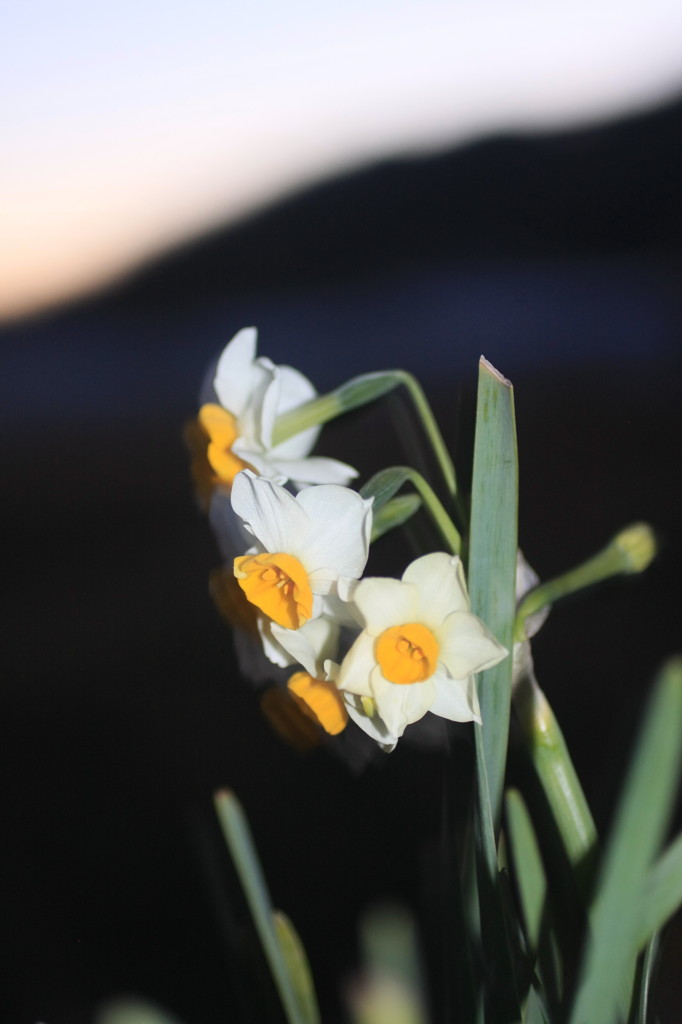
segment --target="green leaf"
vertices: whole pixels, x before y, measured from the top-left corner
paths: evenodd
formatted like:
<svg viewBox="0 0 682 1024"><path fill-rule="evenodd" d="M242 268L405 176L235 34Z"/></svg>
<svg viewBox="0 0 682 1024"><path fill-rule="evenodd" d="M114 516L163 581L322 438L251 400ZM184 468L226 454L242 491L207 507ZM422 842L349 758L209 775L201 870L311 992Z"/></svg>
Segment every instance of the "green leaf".
<svg viewBox="0 0 682 1024"><path fill-rule="evenodd" d="M509 839L521 905L529 948L531 954L537 954L543 911L545 903L547 884L539 848L531 820L521 794L516 790L509 790L506 795L506 813Z"/></svg>
<svg viewBox="0 0 682 1024"><path fill-rule="evenodd" d="M638 938L637 943L639 949L643 948L650 939L682 905L682 835L679 835L650 871L644 883L640 909Z"/></svg>
<svg viewBox="0 0 682 1024"><path fill-rule="evenodd" d="M512 385L483 358L480 362L474 453L468 579L472 608L510 653L509 657L478 676L478 689L481 708L483 757L486 768L493 824L496 832L499 828L509 728L517 548L518 463Z"/></svg>
<svg viewBox="0 0 682 1024"><path fill-rule="evenodd" d="M372 476L363 486L359 492L364 499L373 499L373 510L374 514L381 510L405 483L410 480L413 472L409 467L397 466L381 470Z"/></svg>
<svg viewBox="0 0 682 1024"><path fill-rule="evenodd" d="M660 947L660 940L657 932L648 944L642 957L639 967L634 996L634 1015L632 1019L632 1024L652 1024L654 1019L651 1015L652 1011L652 990L658 966Z"/></svg>
<svg viewBox="0 0 682 1024"><path fill-rule="evenodd" d="M304 947L298 934L289 918L280 911L275 911L273 921L281 949L286 962L289 974L295 989L300 1007L306 1024L319 1024L320 1018L311 971Z"/></svg>
<svg viewBox="0 0 682 1024"><path fill-rule="evenodd" d="M375 541L389 531L403 525L415 514L422 505L420 497L415 494L407 494L396 497L385 503L373 517L371 541Z"/></svg>
<svg viewBox="0 0 682 1024"><path fill-rule="evenodd" d="M379 471L364 485L360 492L363 498L374 498L374 509L381 510L403 484L407 482L411 483L418 493L426 510L437 527L446 546L454 554L460 552L461 538L453 523L433 490L421 474L409 466L395 466Z"/></svg>
<svg viewBox="0 0 682 1024"><path fill-rule="evenodd" d="M677 785L682 747L682 659L676 659L664 668L653 694L602 862L591 919L591 937L585 952L570 1024L613 1024L626 1013L632 990L634 964L642 929L642 899L651 864L659 849L668 824Z"/></svg>
<svg viewBox="0 0 682 1024"><path fill-rule="evenodd" d="M214 796L215 809L249 907L266 959L283 1006L288 1024L310 1024L311 1019L299 1001L296 989L274 920L274 913L266 884L247 820L237 798L229 790L220 790Z"/></svg>

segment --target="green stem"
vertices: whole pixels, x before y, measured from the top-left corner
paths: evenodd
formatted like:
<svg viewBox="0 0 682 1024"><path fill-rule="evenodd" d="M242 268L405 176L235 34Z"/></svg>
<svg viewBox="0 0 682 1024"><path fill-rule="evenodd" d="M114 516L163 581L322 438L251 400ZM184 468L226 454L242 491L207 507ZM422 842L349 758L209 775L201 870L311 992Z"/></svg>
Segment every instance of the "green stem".
<svg viewBox="0 0 682 1024"><path fill-rule="evenodd" d="M449 494L453 497L458 493L454 467L438 425L421 386L413 375L403 370L389 370L355 377L331 392L313 399L279 416L274 425L272 440L273 447L307 429L319 425L347 412L373 401L402 385L406 388L432 448L443 476Z"/></svg>
<svg viewBox="0 0 682 1024"><path fill-rule="evenodd" d="M515 623L515 641L525 640L525 622L528 617L560 599L596 583L617 575L641 572L649 565L656 553L656 541L652 529L645 523L635 523L623 530L600 552L579 566L560 576L541 584L526 594L518 608Z"/></svg>
<svg viewBox="0 0 682 1024"><path fill-rule="evenodd" d="M450 551L454 554L460 554L462 542L460 535L442 504L431 487L420 473L410 467L401 467L404 471L406 480L410 481L416 489Z"/></svg>
<svg viewBox="0 0 682 1024"><path fill-rule="evenodd" d="M551 809L567 854L576 874L576 880L582 895L588 896L593 863L598 841L596 827L558 722L530 667L517 682L513 694L513 705L524 736L530 757Z"/></svg>

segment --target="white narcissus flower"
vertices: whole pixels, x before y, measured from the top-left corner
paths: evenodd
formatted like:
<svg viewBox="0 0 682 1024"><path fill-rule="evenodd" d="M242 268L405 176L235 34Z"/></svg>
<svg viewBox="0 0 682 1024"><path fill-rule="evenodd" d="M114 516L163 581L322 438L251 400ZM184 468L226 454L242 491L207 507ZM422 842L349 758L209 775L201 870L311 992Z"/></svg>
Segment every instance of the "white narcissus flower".
<svg viewBox="0 0 682 1024"><path fill-rule="evenodd" d="M284 488L246 470L234 478L231 497L232 508L257 543L244 554L234 559L234 574L247 598L270 620L289 629L298 629L311 619L317 618L324 609L326 596L333 595L341 577L359 578L367 561L372 523L372 504L353 490L333 484L313 486L305 489L295 496Z"/></svg>
<svg viewBox="0 0 682 1024"><path fill-rule="evenodd" d="M358 474L353 468L334 459L308 456L320 432L320 427L310 428L275 446L272 442L273 429L278 416L305 403L318 394L311 382L297 370L287 366L277 366L265 357L256 357L257 331L251 327L240 330L225 348L217 363L214 377L198 416L198 426L189 437L191 447L199 453L201 436L207 446L205 453L214 485L230 487L236 474L246 468L280 483L290 480L300 484L323 483L346 484ZM194 471L201 485L201 468L197 464Z"/></svg>
<svg viewBox="0 0 682 1024"><path fill-rule="evenodd" d="M354 589L353 598L363 629L341 664L337 680L340 689L372 701L391 741L400 737L406 727L430 712L453 721L481 720L473 674L490 667L504 658L508 653L471 611L461 562L458 557L438 552L419 557L405 570L402 579L372 578L361 580Z"/></svg>

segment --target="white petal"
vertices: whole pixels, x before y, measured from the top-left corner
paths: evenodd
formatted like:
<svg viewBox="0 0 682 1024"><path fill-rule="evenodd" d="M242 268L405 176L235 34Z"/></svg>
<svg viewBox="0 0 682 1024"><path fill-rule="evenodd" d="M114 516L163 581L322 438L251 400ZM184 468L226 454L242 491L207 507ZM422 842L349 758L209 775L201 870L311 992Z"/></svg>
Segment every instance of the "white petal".
<svg viewBox="0 0 682 1024"><path fill-rule="evenodd" d="M257 622L262 645L263 652L268 660L274 664L282 668L289 667L297 662L279 642L272 632L272 621L263 614L259 614Z"/></svg>
<svg viewBox="0 0 682 1024"><path fill-rule="evenodd" d="M391 735L382 719L377 714L370 718L363 712L361 703L359 698L351 694L344 694L344 703L349 716L353 722L380 745L385 752L389 752L394 749L397 743L398 737Z"/></svg>
<svg viewBox="0 0 682 1024"><path fill-rule="evenodd" d="M320 456L296 459L284 459L280 457L281 445L269 451L267 457L269 462L289 480L293 481L297 485L324 484L334 484L345 486L358 476L358 472L352 467L338 460Z"/></svg>
<svg viewBox="0 0 682 1024"><path fill-rule="evenodd" d="M288 366L276 366L277 389L273 395L268 395L268 408L264 410L264 418L267 422L269 432L267 438L269 444L272 434L272 430L276 417L301 405L318 395L316 390L310 381L296 369ZM279 459L298 459L304 457L311 451L321 430L321 426L315 426L292 437L273 448Z"/></svg>
<svg viewBox="0 0 682 1024"><path fill-rule="evenodd" d="M470 607L461 560L456 556L451 556L443 552L435 552L421 557L412 562L404 572L403 580L416 584L419 593L421 620L433 628L443 622L447 615L456 611L469 611Z"/></svg>
<svg viewBox="0 0 682 1024"><path fill-rule="evenodd" d="M429 710L434 714L452 721L462 722L471 721L480 721L480 712L474 679L472 675L464 679L450 679L445 672L437 672L433 678L436 689L436 696Z"/></svg>
<svg viewBox="0 0 682 1024"><path fill-rule="evenodd" d="M454 679L462 679L471 674L484 670L499 662L507 655L507 651L491 634L480 619L468 612L456 612L448 617L436 633L440 646L439 660L443 662Z"/></svg>
<svg viewBox="0 0 682 1024"><path fill-rule="evenodd" d="M329 619L322 616L311 620L297 630L289 630L273 622L270 627L272 635L296 663L300 664L313 678L324 678L324 662L336 656L340 626Z"/></svg>
<svg viewBox="0 0 682 1024"><path fill-rule="evenodd" d="M419 597L417 589L413 584L402 582L391 578L369 577L360 581L353 595L354 603L366 628L375 637L385 630L394 626L416 621L419 615Z"/></svg>
<svg viewBox="0 0 682 1024"><path fill-rule="evenodd" d="M232 507L268 552L286 552L296 555L300 547L304 545L310 526L306 513L294 497L282 487L262 478L256 477L248 471L241 471L234 479L231 494Z"/></svg>
<svg viewBox="0 0 682 1024"><path fill-rule="evenodd" d="M351 489L332 484L306 488L298 494L297 501L310 520L310 529L305 542L305 556L301 558L308 572L328 569L333 570L335 576L360 577L367 561L372 522L371 502L364 499L356 492Z"/></svg>
<svg viewBox="0 0 682 1024"><path fill-rule="evenodd" d="M250 461L248 453L253 451L263 453L268 448L270 437L264 418L264 408L266 408L268 395L272 392L276 392L275 367L270 360L261 357L255 361L252 367L249 391L238 417L239 436L232 446L232 451Z"/></svg>
<svg viewBox="0 0 682 1024"><path fill-rule="evenodd" d="M239 331L228 344L219 358L213 383L216 394L221 404L234 415L239 417L246 405L253 390L254 382L260 379L259 371L254 372L254 364L257 341L257 330L252 326Z"/></svg>
<svg viewBox="0 0 682 1024"><path fill-rule="evenodd" d="M372 696L372 689L370 679L371 674L376 667L376 660L374 654L374 639L364 632L357 637L341 664L336 681L339 689L363 696Z"/></svg>
<svg viewBox="0 0 682 1024"><path fill-rule="evenodd" d="M379 714L390 733L398 737L402 735L406 726L422 718L430 709L435 697L436 689L432 679L419 683L401 685L388 682L383 676L378 665L370 676L372 692Z"/></svg>

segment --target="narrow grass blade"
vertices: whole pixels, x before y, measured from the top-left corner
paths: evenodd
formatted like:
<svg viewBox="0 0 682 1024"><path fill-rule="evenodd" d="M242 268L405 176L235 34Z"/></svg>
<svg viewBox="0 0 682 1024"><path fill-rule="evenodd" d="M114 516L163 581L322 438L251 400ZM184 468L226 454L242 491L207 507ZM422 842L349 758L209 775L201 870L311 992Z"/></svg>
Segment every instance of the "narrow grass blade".
<svg viewBox="0 0 682 1024"><path fill-rule="evenodd" d="M509 840L514 868L514 876L517 882L529 951L533 955L537 955L543 911L545 905L547 882L535 833L528 811L521 795L517 790L508 790L506 797L506 816Z"/></svg>
<svg viewBox="0 0 682 1024"><path fill-rule="evenodd" d="M482 732L483 753L486 766L493 824L496 832L499 828L509 726L512 668L512 652L515 611L515 586L517 547L518 463L512 385L484 359L480 359L472 490L471 526L468 565L468 579L472 608L510 653L508 658L479 676L478 687L483 725Z"/></svg>
<svg viewBox="0 0 682 1024"><path fill-rule="evenodd" d="M298 934L292 923L286 915L279 911L275 911L273 920L278 940L287 965L289 974L296 992L303 1019L309 1024L319 1024L320 1016L311 971L304 947Z"/></svg>
<svg viewBox="0 0 682 1024"><path fill-rule="evenodd" d="M647 876L667 828L677 785L682 747L682 659L677 659L664 668L653 695L602 863L596 896L591 916L591 937L586 950L570 1024L613 1024L626 1013L633 982L632 971L640 935L642 896Z"/></svg>
<svg viewBox="0 0 682 1024"><path fill-rule="evenodd" d="M275 925L269 894L246 818L237 799L231 791L223 790L215 794L214 803L219 822L236 868L270 970L284 1009L288 1024L309 1024L309 1019L300 1005Z"/></svg>
<svg viewBox="0 0 682 1024"><path fill-rule="evenodd" d="M652 937L682 905L682 835L679 835L650 871L645 881L641 901L637 947L641 950Z"/></svg>

